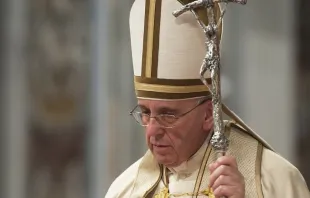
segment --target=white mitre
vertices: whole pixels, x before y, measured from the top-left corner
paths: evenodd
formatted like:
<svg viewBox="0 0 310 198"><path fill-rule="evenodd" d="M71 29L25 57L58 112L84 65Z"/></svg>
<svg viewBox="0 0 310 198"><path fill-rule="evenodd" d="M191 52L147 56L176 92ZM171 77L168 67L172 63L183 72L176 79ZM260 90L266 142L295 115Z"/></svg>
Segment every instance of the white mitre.
<svg viewBox="0 0 310 198"><path fill-rule="evenodd" d="M208 87L203 84L200 79L200 69L206 54L205 37L204 32L191 12L187 12L176 18L172 13L193 0L135 0L130 13L130 26L132 53L134 72L134 84L137 98L160 99L185 99L206 96L210 94ZM202 8L196 11L202 21L206 24L208 22L206 8ZM217 19L219 18L220 12L219 6L215 7ZM204 77L210 82L210 73L207 71ZM217 38L221 37L221 30Z"/></svg>

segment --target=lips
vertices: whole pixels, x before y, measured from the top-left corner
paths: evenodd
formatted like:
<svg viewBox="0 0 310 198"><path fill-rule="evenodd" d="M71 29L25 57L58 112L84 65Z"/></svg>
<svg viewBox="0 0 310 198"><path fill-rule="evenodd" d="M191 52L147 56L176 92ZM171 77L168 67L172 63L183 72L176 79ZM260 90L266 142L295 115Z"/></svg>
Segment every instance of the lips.
<svg viewBox="0 0 310 198"><path fill-rule="evenodd" d="M154 141L151 140L150 143L155 146L160 147L164 147L169 146L169 145L162 143L161 143Z"/></svg>
<svg viewBox="0 0 310 198"><path fill-rule="evenodd" d="M153 144L153 146L160 148L164 148L169 147L169 145L159 144Z"/></svg>
<svg viewBox="0 0 310 198"><path fill-rule="evenodd" d="M154 146L159 147L168 147L168 145L161 145L153 144Z"/></svg>

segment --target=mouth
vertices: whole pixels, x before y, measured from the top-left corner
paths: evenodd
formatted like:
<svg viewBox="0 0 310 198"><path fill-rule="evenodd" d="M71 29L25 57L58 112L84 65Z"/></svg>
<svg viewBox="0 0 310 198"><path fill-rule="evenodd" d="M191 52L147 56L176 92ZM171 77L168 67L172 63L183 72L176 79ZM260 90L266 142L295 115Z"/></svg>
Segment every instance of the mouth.
<svg viewBox="0 0 310 198"><path fill-rule="evenodd" d="M157 144L153 144L154 147L162 148L166 148L170 146L169 145L165 145Z"/></svg>

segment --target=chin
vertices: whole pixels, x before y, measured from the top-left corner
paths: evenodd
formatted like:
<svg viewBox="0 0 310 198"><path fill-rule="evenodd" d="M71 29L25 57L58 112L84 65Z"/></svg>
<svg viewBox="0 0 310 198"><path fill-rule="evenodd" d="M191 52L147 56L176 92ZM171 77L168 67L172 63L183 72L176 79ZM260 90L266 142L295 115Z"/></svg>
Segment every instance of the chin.
<svg viewBox="0 0 310 198"><path fill-rule="evenodd" d="M159 154L153 152L153 155L158 163L164 165L168 167L169 166L173 166L173 165L175 161L176 160L172 160L172 159L169 155L165 155Z"/></svg>

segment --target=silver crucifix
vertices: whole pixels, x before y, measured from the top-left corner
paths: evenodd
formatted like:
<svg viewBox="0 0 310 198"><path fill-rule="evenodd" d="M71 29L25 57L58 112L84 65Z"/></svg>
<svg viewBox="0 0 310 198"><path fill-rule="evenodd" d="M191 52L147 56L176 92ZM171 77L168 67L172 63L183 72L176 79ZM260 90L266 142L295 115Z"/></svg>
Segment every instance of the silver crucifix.
<svg viewBox="0 0 310 198"><path fill-rule="evenodd" d="M200 69L200 78L203 83L208 86L210 91L212 95L213 113L214 125L214 133L211 140L211 143L216 152L221 156L225 155L229 145L229 141L224 134L224 127L222 115L221 89L220 84L220 64L219 41L218 34L226 9L221 10L221 14L219 20L216 22L214 10L215 3L222 3L226 4L231 2L233 3L246 4L247 0L197 0L192 2L185 5L178 10L172 13L176 17L177 17L186 12L191 11L202 29L205 35L205 44L207 52L204 58L202 65ZM193 9L202 8L207 9L208 24L204 24ZM210 87L205 79L204 75L207 70L209 70L211 74L211 78L212 86Z"/></svg>

